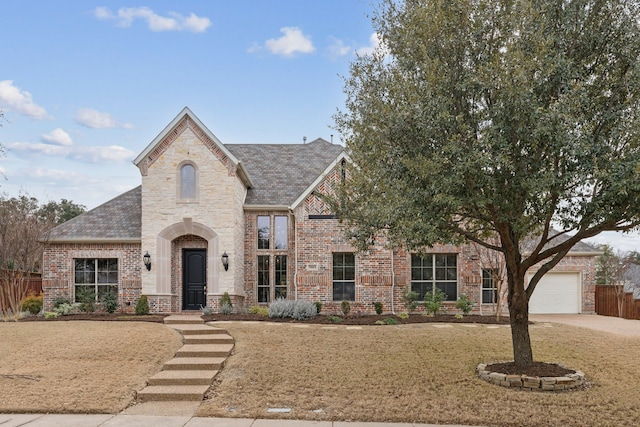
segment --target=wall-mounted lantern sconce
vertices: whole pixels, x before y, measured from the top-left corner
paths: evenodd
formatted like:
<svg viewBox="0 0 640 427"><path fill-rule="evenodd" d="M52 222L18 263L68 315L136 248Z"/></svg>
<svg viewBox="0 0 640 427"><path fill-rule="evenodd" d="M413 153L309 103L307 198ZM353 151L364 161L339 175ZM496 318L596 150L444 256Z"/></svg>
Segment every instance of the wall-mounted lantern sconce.
<svg viewBox="0 0 640 427"><path fill-rule="evenodd" d="M148 250L143 257L143 262L149 272L151 268L150 254L149 256Z"/></svg>
<svg viewBox="0 0 640 427"><path fill-rule="evenodd" d="M225 271L228 271L229 265L229 257L227 253L226 254L226 250L221 257L221 260L224 267Z"/></svg>

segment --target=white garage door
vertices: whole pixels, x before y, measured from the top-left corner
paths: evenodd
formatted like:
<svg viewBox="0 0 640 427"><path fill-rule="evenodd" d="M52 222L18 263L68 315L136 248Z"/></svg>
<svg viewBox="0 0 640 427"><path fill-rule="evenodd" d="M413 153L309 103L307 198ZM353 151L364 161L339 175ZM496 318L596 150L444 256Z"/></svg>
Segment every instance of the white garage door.
<svg viewBox="0 0 640 427"><path fill-rule="evenodd" d="M530 300L529 308L530 314L548 314L577 313L581 313L581 298L580 273L556 273L550 272L545 274L536 287Z"/></svg>

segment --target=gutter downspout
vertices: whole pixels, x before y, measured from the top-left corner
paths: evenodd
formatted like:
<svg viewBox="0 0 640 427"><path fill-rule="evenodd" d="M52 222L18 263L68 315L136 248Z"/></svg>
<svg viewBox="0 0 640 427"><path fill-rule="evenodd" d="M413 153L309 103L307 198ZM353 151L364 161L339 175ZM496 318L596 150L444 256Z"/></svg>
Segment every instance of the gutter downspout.
<svg viewBox="0 0 640 427"><path fill-rule="evenodd" d="M293 226L294 236L294 267L294 296L295 300L298 300L298 288L297 284L298 270L298 255L297 228L295 220L295 216L291 208L289 208L289 217L291 218L291 222Z"/></svg>
<svg viewBox="0 0 640 427"><path fill-rule="evenodd" d="M391 273L392 277L391 278L392 283L391 290L391 310L393 315L395 315L394 301L395 281L394 259L394 252L393 248L390 249L391 253Z"/></svg>

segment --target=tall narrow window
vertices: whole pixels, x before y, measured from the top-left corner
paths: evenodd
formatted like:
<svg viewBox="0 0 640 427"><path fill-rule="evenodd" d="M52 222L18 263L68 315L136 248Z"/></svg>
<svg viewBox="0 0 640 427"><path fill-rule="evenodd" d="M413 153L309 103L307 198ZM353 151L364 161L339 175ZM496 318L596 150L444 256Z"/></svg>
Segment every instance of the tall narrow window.
<svg viewBox="0 0 640 427"><path fill-rule="evenodd" d="M196 198L196 171L194 166L190 164L186 164L181 167L180 174L180 195L181 199L190 199L192 200Z"/></svg>
<svg viewBox="0 0 640 427"><path fill-rule="evenodd" d="M411 290L419 294L419 300L424 300L425 295L435 292L436 288L441 290L446 296L446 301L457 301L457 254L429 254L424 257L412 253L411 264Z"/></svg>
<svg viewBox="0 0 640 427"><path fill-rule="evenodd" d="M258 302L263 303L268 303L270 300L270 285L269 262L269 255L259 255L258 258L258 267L257 271L258 275L257 280Z"/></svg>
<svg viewBox="0 0 640 427"><path fill-rule="evenodd" d="M270 235L271 231L270 216L257 216L258 238L258 249L269 249L270 245Z"/></svg>
<svg viewBox="0 0 640 427"><path fill-rule="evenodd" d="M275 258L275 298L287 298L287 255L277 255Z"/></svg>
<svg viewBox="0 0 640 427"><path fill-rule="evenodd" d="M498 301L498 292L495 279L496 269L482 269L482 303L486 304L495 303Z"/></svg>
<svg viewBox="0 0 640 427"><path fill-rule="evenodd" d="M333 301L340 301L344 300L355 301L355 257L353 253L333 253Z"/></svg>
<svg viewBox="0 0 640 427"><path fill-rule="evenodd" d="M274 235L275 243L275 249L287 249L288 243L287 235L288 229L287 231L288 218L285 216L275 216L274 220L275 224L275 231Z"/></svg>

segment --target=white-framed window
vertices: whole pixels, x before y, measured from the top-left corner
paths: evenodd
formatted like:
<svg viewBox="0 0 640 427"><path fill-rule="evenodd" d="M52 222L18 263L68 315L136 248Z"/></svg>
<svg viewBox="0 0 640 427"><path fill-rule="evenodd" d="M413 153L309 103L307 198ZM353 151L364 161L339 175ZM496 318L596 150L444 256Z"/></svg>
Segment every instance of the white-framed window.
<svg viewBox="0 0 640 427"><path fill-rule="evenodd" d="M498 300L498 291L497 286L495 279L497 271L496 269L482 269L482 303L487 304L496 303Z"/></svg>
<svg viewBox="0 0 640 427"><path fill-rule="evenodd" d="M436 288L441 290L446 296L446 301L457 301L457 254L427 254L422 257L417 254L412 254L411 259L411 290L419 295L418 300L423 301L426 294L435 292Z"/></svg>
<svg viewBox="0 0 640 427"><path fill-rule="evenodd" d="M92 293L96 301L99 301L105 294L110 292L117 296L118 290L118 258L76 258L74 261L74 281L75 301L80 303L79 296L86 292Z"/></svg>

